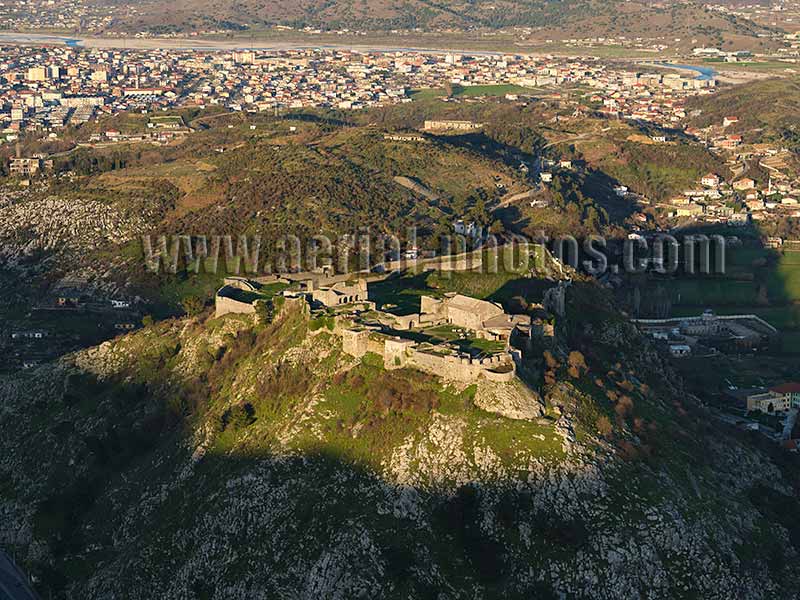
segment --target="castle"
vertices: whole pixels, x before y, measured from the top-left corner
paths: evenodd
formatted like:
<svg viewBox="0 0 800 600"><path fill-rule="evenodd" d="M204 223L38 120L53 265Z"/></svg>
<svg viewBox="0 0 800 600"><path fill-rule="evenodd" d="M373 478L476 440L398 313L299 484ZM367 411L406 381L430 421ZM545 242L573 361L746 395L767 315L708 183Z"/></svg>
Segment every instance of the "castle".
<svg viewBox="0 0 800 600"><path fill-rule="evenodd" d="M309 300L313 307L331 307L364 302L368 302L368 298L367 281L362 278L353 283L349 283L345 281L336 282L329 285L319 285L312 279L306 281L304 287L308 294Z"/></svg>
<svg viewBox="0 0 800 600"><path fill-rule="evenodd" d="M358 359L370 353L380 356L386 369L411 367L436 375L467 382L483 379L500 382L513 380L524 349L529 349L532 337L551 337L555 334L552 322L541 318L534 319L528 314L509 314L499 304L456 293L447 293L441 296L421 295L418 313L400 314L379 308L370 298L367 281L363 278L349 281L335 278L310 278L297 282L295 288L282 293L303 301L311 309L335 312L333 334L341 339L344 352ZM259 299L258 284L241 278L227 278L215 297L216 317L231 313L248 314L255 313L255 302ZM547 299L556 311L563 308L564 286L559 286L558 290ZM545 314L543 305L528 306Z"/></svg>
<svg viewBox="0 0 800 600"><path fill-rule="evenodd" d="M531 317L527 315L508 315L498 304L458 294L448 294L441 298L420 296L420 312L407 315L397 315L379 310L342 315L338 318L335 333L341 337L343 350L354 357L361 357L370 352L381 356L386 369L402 368L410 366L440 376L466 381L484 378L493 381L508 381L514 378L517 363L521 358L521 351L511 347L512 337L531 338ZM468 333L476 339L487 340L500 343L491 350L470 352L458 344L432 338L425 340L425 332L443 326L447 332L458 332L458 342L465 343Z"/></svg>
<svg viewBox="0 0 800 600"><path fill-rule="evenodd" d="M352 356L359 358L370 352L382 356L385 369L412 367L434 375L468 382L484 378L490 381L505 382L514 380L517 360L522 357L518 350L498 353L483 357L474 357L455 351L444 351L437 346L402 338L377 330L350 325L352 326L335 329L341 337L343 350Z"/></svg>
<svg viewBox="0 0 800 600"><path fill-rule="evenodd" d="M483 379L499 382L511 381L515 377L517 365L522 360L522 350L512 345L527 347L533 334L546 335L545 329L552 335L552 325L544 326L538 318L535 324L529 315L513 315L506 313L499 304L450 292L442 297L420 295L420 311L408 314L399 314L377 309L372 302L362 311L340 314L337 318L334 333L342 338L343 351L359 359L369 352L382 357L385 369L412 367L435 375L468 382ZM429 333L438 331L459 336L454 340L441 339ZM481 345L481 350L470 346L469 339L489 341L494 345Z"/></svg>

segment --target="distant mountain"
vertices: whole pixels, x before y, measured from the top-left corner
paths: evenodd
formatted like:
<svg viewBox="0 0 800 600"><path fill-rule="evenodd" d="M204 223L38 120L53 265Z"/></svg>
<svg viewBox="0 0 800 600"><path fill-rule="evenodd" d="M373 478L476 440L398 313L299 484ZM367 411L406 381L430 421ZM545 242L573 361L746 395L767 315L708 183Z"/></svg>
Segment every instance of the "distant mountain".
<svg viewBox="0 0 800 600"><path fill-rule="evenodd" d="M121 28L184 31L220 27L230 29L257 29L281 24L301 28L307 26L324 29L370 30L415 29L433 30L496 29L519 26L530 27L549 37L601 36L654 37L665 36L665 41L673 42L676 36L688 36L711 41L724 36L753 36L767 29L748 20L706 10L699 2L665 2L568 0L561 2L545 0L376 0L277 0L270 2L259 0L178 0L168 3L157 0L145 0L145 9L132 18L121 18L115 26Z"/></svg>

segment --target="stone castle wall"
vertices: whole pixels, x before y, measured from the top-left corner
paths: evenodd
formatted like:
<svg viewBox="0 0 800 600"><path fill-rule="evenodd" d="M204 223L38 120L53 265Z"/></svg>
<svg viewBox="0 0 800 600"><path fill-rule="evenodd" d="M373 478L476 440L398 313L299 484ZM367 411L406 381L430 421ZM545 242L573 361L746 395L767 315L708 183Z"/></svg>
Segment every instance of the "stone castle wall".
<svg viewBox="0 0 800 600"><path fill-rule="evenodd" d="M227 286L244 291L248 291L253 292L257 290L257 287L250 281L245 278L239 277L226 277L223 281L224 285Z"/></svg>
<svg viewBox="0 0 800 600"><path fill-rule="evenodd" d="M409 364L423 371L436 375L464 381L474 381L483 377L491 381L506 382L513 380L515 376L515 364L497 355L491 358L475 359L450 355L438 355L434 353L417 350L413 350L409 359ZM503 365L510 365L510 370L502 372L492 371Z"/></svg>
<svg viewBox="0 0 800 600"><path fill-rule="evenodd" d="M255 306L248 302L242 302L226 296L217 295L215 298L215 317L220 317L227 314L255 314Z"/></svg>
<svg viewBox="0 0 800 600"><path fill-rule="evenodd" d="M483 378L497 382L508 382L515 378L515 365L511 358L499 355L482 359L475 359L452 355L442 355L427 351L417 350L414 341L378 335L368 329L354 330L340 326L334 331L341 336L343 351L359 359L369 352L382 356L386 370L410 367L439 376L469 382ZM504 366L510 370L499 372L495 370Z"/></svg>
<svg viewBox="0 0 800 600"><path fill-rule="evenodd" d="M363 357L368 352L369 334L369 330L353 330L343 329L338 332L341 335L343 351L348 354L357 358Z"/></svg>

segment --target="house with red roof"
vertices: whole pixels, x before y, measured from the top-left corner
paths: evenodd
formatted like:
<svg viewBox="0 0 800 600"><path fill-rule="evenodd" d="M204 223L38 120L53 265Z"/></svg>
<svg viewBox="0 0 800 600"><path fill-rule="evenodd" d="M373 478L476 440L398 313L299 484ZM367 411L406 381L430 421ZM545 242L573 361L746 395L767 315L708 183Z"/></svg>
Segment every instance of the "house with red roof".
<svg viewBox="0 0 800 600"><path fill-rule="evenodd" d="M706 187L712 187L714 188L719 186L720 182L720 178L717 174L713 173L709 173L703 176L701 180L701 184Z"/></svg>

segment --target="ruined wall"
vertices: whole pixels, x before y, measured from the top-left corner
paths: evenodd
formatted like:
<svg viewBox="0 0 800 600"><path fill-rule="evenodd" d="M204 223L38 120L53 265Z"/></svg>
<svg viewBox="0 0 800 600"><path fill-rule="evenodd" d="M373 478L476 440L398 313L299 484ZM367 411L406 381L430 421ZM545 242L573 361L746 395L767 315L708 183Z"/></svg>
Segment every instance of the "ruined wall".
<svg viewBox="0 0 800 600"><path fill-rule="evenodd" d="M466 328L477 332L481 332L483 328L483 316L480 314L461 309L462 308L449 306L447 309L448 321L457 326Z"/></svg>
<svg viewBox="0 0 800 600"><path fill-rule="evenodd" d="M413 341L396 338L386 338L384 342L384 364L386 369L399 368L408 365L409 357L415 344Z"/></svg>
<svg viewBox="0 0 800 600"><path fill-rule="evenodd" d="M509 371L505 372L496 372L487 370L482 374L490 381L501 383L505 383L510 382L516 377L516 367L515 367Z"/></svg>
<svg viewBox="0 0 800 600"><path fill-rule="evenodd" d="M480 359L472 359L465 357L459 357L451 355L439 355L428 352L412 350L408 364L426 372L439 376L466 381L475 381L482 377L492 381L503 382L511 381L515 376L515 365L499 355L490 358ZM509 371L500 373L491 371L492 368L497 368L503 365L507 365L511 367Z"/></svg>
<svg viewBox="0 0 800 600"><path fill-rule="evenodd" d="M363 357L368 351L369 338L370 332L367 330L348 330L346 329L341 331L343 351L357 358Z"/></svg>
<svg viewBox="0 0 800 600"><path fill-rule="evenodd" d="M369 336L367 346L367 351L373 353L377 354L380 356L384 356L385 348L385 344L383 339L377 339L373 336Z"/></svg>
<svg viewBox="0 0 800 600"><path fill-rule="evenodd" d="M391 315L393 316L395 325L397 329L403 330L407 330L411 329L420 325L421 318L420 314L413 314L409 315L404 315L400 316L396 315Z"/></svg>
<svg viewBox="0 0 800 600"><path fill-rule="evenodd" d="M310 307L307 301L304 297L301 296L297 297L283 297L282 301L282 305L280 308L279 314L283 314L289 312L297 312L308 317L310 316ZM277 302L281 297L277 296L272 302Z"/></svg>
<svg viewBox="0 0 800 600"><path fill-rule="evenodd" d="M250 281L244 278L240 277L226 277L223 281L224 285L237 289L244 291L248 291L253 292L257 290L256 286Z"/></svg>
<svg viewBox="0 0 800 600"><path fill-rule="evenodd" d="M423 371L456 379L472 379L472 372L469 365L462 365L462 361L460 357L449 355L439 355L429 352L417 351L416 349L412 354L411 361L413 365Z"/></svg>
<svg viewBox="0 0 800 600"><path fill-rule="evenodd" d="M250 303L243 302L224 296L217 295L215 298L215 317L220 317L226 314L255 314L255 306Z"/></svg>
<svg viewBox="0 0 800 600"><path fill-rule="evenodd" d="M363 357L366 353L371 352L383 357L385 369L396 369L410 366L440 377L470 382L483 378L497 382L508 382L515 378L516 366L510 356L498 355L481 359L474 359L452 355L442 355L427 351L420 351L415 348L416 343L411 340L377 335L368 330L347 329L343 327L337 327L335 332L341 336L343 351L357 358ZM502 372L493 371L503 367L510 370Z"/></svg>
<svg viewBox="0 0 800 600"><path fill-rule="evenodd" d="M420 305L420 311L422 314L433 315L443 318L445 317L444 302L440 299L424 295L420 297L421 304Z"/></svg>

